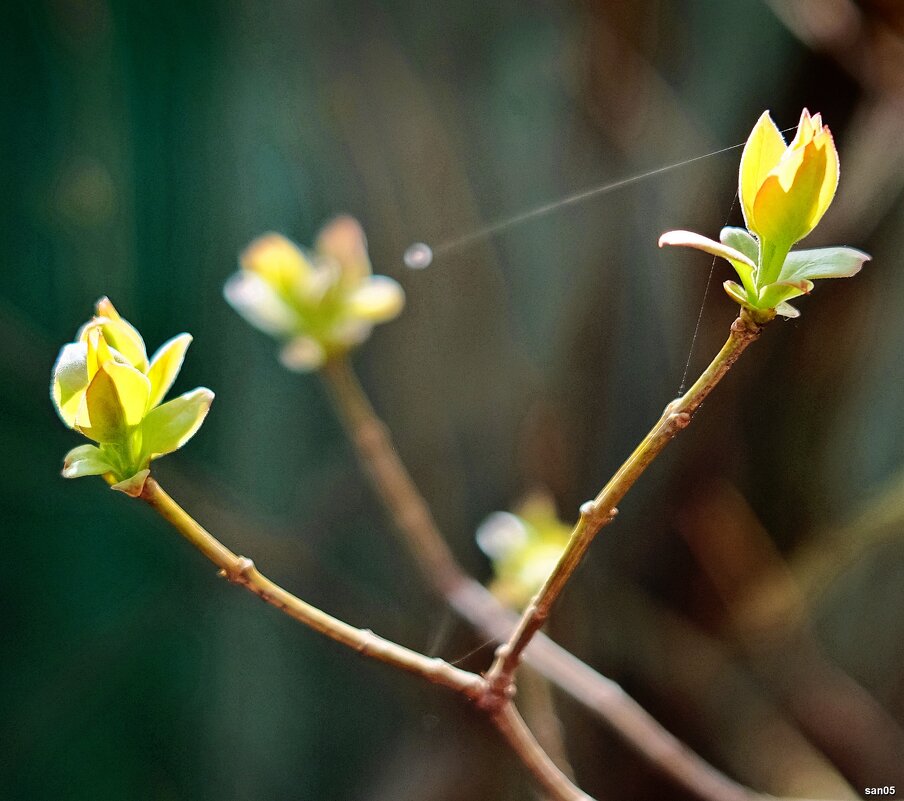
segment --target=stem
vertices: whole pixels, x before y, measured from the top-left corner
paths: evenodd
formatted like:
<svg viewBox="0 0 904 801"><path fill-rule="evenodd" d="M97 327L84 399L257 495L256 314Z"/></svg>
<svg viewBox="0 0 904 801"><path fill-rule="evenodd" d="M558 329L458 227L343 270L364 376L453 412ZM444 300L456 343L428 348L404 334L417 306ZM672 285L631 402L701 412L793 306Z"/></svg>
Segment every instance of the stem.
<svg viewBox="0 0 904 801"><path fill-rule="evenodd" d="M519 701L523 717L543 749L562 772L572 780L575 772L569 762L562 724L556 708L556 702L550 681L534 668L519 673Z"/></svg>
<svg viewBox="0 0 904 801"><path fill-rule="evenodd" d="M617 505L645 470L672 439L689 424L693 415L709 394L734 364L743 352L761 333L763 323L756 321L744 310L732 325L727 341L713 360L687 392L667 405L660 419L595 498L582 506L579 520L559 561L523 614L509 640L498 648L496 658L487 675L490 693L497 700L485 699L491 703L499 703L509 694L513 676L530 641L543 625L560 594L583 559L594 538L617 514Z"/></svg>
<svg viewBox="0 0 904 801"><path fill-rule="evenodd" d="M460 567L439 530L430 510L397 454L386 426L374 411L347 359L342 356L327 361L321 373L342 416L349 436L357 451L360 461L421 569L442 597L449 597L470 580Z"/></svg>
<svg viewBox="0 0 904 801"><path fill-rule="evenodd" d="M347 359L336 357L321 370L361 464L391 516L396 527L425 577L440 597L483 636L503 643L516 624L516 616L502 605L484 586L466 574L455 560L424 501L395 450L388 429L375 412ZM605 722L650 763L682 787L704 801L761 801L766 798L723 775L671 734L612 679L607 678L540 632L533 638L523 658L550 681Z"/></svg>
<svg viewBox="0 0 904 801"><path fill-rule="evenodd" d="M576 787L556 765L536 740L511 702L507 702L490 715L494 724L531 773L539 785L549 793L551 798L567 801L594 801L591 797Z"/></svg>
<svg viewBox="0 0 904 801"><path fill-rule="evenodd" d="M268 603L323 635L352 649L358 653L456 691L471 700L478 700L485 695L485 681L478 675L456 668L439 658L430 658L378 636L369 630L356 628L306 603L262 575L248 558L235 554L201 526L149 476L140 496L187 540L220 569L220 575L232 582L241 585ZM508 702L490 714L490 719L541 786L550 793L552 801L594 801L591 797L580 791L556 766L539 745L512 705Z"/></svg>
<svg viewBox="0 0 904 801"><path fill-rule="evenodd" d="M352 649L358 653L456 691L475 701L483 695L485 681L477 675L454 667L440 659L430 658L378 636L369 630L356 628L323 612L298 598L261 574L250 559L235 554L201 526L166 493L153 478L148 477L140 496L187 540L220 569L220 575L233 583L243 586L261 599L323 635Z"/></svg>

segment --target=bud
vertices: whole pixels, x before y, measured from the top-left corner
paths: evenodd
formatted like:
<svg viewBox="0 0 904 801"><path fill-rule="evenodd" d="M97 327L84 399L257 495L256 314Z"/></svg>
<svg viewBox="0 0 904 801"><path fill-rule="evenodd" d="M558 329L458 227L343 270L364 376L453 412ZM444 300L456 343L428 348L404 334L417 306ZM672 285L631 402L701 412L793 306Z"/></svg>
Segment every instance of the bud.
<svg viewBox="0 0 904 801"><path fill-rule="evenodd" d="M552 498L542 493L536 493L524 500L514 513L498 512L491 514L479 527L476 536L477 544L492 562L495 576L490 589L503 603L514 608L523 608L536 593L557 563L569 540L573 528L558 519Z"/></svg>
<svg viewBox="0 0 904 801"><path fill-rule="evenodd" d="M51 388L52 400L63 422L97 444L76 447L67 454L64 461L63 476L69 478L91 475L110 475L116 482L113 488L135 495L140 494L151 461L179 448L195 434L206 416L214 396L210 389L198 388L165 403L161 402L180 371L191 336L183 333L168 341L148 360L143 339L136 329L121 317L107 297L96 303L96 315L78 331L75 342L63 346L53 368Z"/></svg>
<svg viewBox="0 0 904 801"><path fill-rule="evenodd" d="M820 113L812 117L804 108L794 140L786 146L783 137L767 111L762 114L749 137L742 154L739 173L739 194L747 228L761 240L788 249L812 231L832 202L839 181L839 164L837 151L829 128L822 124Z"/></svg>
<svg viewBox="0 0 904 801"><path fill-rule="evenodd" d="M307 252L280 234L266 234L252 242L240 256L240 270L227 281L224 292L227 301L252 325L283 342L280 360L289 369L300 371L316 370L332 357L344 353L366 340L375 324L395 319L404 307L404 294L400 285L390 277L373 275L363 231L356 220L342 215L326 225L317 236L313 252Z"/></svg>
<svg viewBox="0 0 904 801"><path fill-rule="evenodd" d="M839 178L838 155L828 126L823 125L820 114L812 115L804 108L794 140L788 146L767 111L761 115L745 145L741 160L738 191L745 221L749 230L727 227L721 231L719 243L689 231L671 231L660 236L659 245L680 245L695 248L727 260L735 270L741 282L726 281L723 286L730 297L763 320L777 314L795 318L800 314L787 300L812 292L815 280L854 276L870 257L861 251L847 247L833 247L810 250L791 251L792 246L811 232L833 201Z"/></svg>

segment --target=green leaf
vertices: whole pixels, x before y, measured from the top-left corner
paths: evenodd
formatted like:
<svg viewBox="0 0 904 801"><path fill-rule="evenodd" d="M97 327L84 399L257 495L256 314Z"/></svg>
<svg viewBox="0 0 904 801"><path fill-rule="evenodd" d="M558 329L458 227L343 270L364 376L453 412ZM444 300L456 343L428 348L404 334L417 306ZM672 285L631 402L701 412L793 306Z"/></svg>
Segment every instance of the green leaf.
<svg viewBox="0 0 904 801"><path fill-rule="evenodd" d="M757 305L762 308L777 308L782 302L811 292L814 286L811 281L803 279L798 281L782 281L767 285L761 291Z"/></svg>
<svg viewBox="0 0 904 801"><path fill-rule="evenodd" d="M859 272L865 262L870 260L870 256L859 250L848 247L828 247L818 249L791 251L786 258L781 270L780 279L784 281L815 280L827 278L851 277Z"/></svg>
<svg viewBox="0 0 904 801"><path fill-rule="evenodd" d="M207 388L197 388L153 409L145 418L142 424L142 450L151 459L158 457L177 450L195 434L205 418L215 394Z"/></svg>
<svg viewBox="0 0 904 801"><path fill-rule="evenodd" d="M759 244L756 238L746 230L742 228L727 226L722 229L720 233L720 241L725 245L744 254L752 263L758 264L759 260Z"/></svg>
<svg viewBox="0 0 904 801"><path fill-rule="evenodd" d="M192 340L191 334L184 333L170 339L159 348L152 358L147 374L151 387L148 408L153 408L161 402L177 377L183 363L186 351Z"/></svg>
<svg viewBox="0 0 904 801"><path fill-rule="evenodd" d="M732 265L742 282L746 291L752 295L754 291L753 274L757 264L742 252L730 246L693 232L681 230L666 232L659 238L659 246L671 245L691 247L727 260Z"/></svg>
<svg viewBox="0 0 904 801"><path fill-rule="evenodd" d="M108 463L103 452L94 445L86 444L70 450L65 456L62 476L66 478L74 478L91 475L100 475L112 471L113 467Z"/></svg>
<svg viewBox="0 0 904 801"><path fill-rule="evenodd" d="M742 287L735 282L729 280L724 282L723 287L728 295L739 304L745 307L749 307L750 303Z"/></svg>

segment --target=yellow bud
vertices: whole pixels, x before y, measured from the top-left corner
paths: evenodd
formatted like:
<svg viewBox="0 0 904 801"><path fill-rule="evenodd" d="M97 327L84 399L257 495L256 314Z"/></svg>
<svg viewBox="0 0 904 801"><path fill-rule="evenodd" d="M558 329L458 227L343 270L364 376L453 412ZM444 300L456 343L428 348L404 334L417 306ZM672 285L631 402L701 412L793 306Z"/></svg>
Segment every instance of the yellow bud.
<svg viewBox="0 0 904 801"><path fill-rule="evenodd" d="M64 461L63 476L69 478L90 475L109 474L119 482L113 487L130 493L144 481L150 461L178 449L196 432L203 421L214 395L201 387L163 404L163 398L175 380L192 337L187 334L178 335L163 345L149 363L142 337L115 309L106 297L96 304L97 315L80 329L75 340L62 348L53 369L51 398L63 422L94 441L97 445L84 445L71 450Z"/></svg>
<svg viewBox="0 0 904 801"><path fill-rule="evenodd" d="M240 271L228 279L224 289L225 298L250 324L281 341L280 359L286 368L297 371L308 371L320 368L330 359L348 351L367 339L376 324L387 322L400 314L406 300L401 285L387 276L373 275L364 232L357 220L344 214L327 223L317 235L313 250L304 250L280 234L271 233L254 240L240 256Z"/></svg>
<svg viewBox="0 0 904 801"><path fill-rule="evenodd" d="M739 193L747 227L760 238L786 250L813 230L831 203L837 187L839 175L838 155L829 128L822 124L821 115L812 116L804 109L794 138L788 146L767 111L759 119L746 143L741 160L739 179Z"/></svg>

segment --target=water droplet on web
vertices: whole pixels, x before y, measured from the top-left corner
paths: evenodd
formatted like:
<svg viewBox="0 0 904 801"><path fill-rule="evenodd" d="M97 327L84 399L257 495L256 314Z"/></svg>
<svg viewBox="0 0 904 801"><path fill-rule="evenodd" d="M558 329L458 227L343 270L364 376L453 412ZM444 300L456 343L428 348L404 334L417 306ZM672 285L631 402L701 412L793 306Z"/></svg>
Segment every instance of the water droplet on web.
<svg viewBox="0 0 904 801"><path fill-rule="evenodd" d="M409 246L405 252L403 258L404 262L408 268L420 270L429 267L433 260L433 252L429 245L421 242L416 242Z"/></svg>

